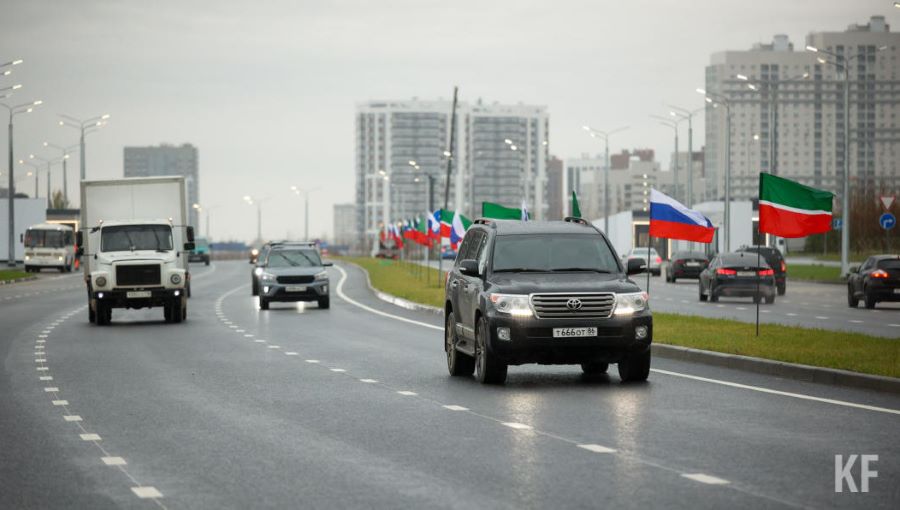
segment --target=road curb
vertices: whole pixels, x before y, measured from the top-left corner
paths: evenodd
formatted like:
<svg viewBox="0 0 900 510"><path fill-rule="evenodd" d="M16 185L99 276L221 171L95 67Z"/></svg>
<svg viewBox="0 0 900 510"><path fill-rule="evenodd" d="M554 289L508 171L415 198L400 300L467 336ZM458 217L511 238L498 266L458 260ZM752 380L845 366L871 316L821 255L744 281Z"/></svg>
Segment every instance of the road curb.
<svg viewBox="0 0 900 510"><path fill-rule="evenodd" d="M716 352L658 343L653 343L651 347L653 355L669 359L694 362L795 380L839 386L881 391L891 393L900 394L900 379L888 377L863 374L844 370L824 368L747 356ZM441 315L444 311L440 308L413 302L379 290L372 285L369 273L365 268L351 262L343 262L361 269L365 275L368 288L381 300L409 310L422 311Z"/></svg>
<svg viewBox="0 0 900 510"><path fill-rule="evenodd" d="M37 276L30 276L26 277L12 280L8 280L0 281L0 285L8 285L13 284L30 281L37 280Z"/></svg>
<svg viewBox="0 0 900 510"><path fill-rule="evenodd" d="M685 361L698 362L706 364L795 380L839 386L858 388L900 394L900 379L888 377L863 374L849 371L783 362L754 357L715 352L665 344L654 343L651 348L654 355L665 358Z"/></svg>

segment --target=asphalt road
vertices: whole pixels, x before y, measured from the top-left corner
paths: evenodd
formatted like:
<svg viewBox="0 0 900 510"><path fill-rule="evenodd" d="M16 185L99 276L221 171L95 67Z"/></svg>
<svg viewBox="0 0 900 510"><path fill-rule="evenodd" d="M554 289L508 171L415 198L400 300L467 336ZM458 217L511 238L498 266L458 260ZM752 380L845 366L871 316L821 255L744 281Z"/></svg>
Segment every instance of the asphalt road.
<svg viewBox="0 0 900 510"><path fill-rule="evenodd" d="M854 310L847 306L847 286L841 285L795 281L788 279L786 295L776 297L775 303L768 305L764 302L760 304L760 322L800 326L830 330L855 332L896 339L900 339L900 303L879 303L874 310L866 309L862 303ZM699 302L698 281L693 279L680 279L673 283L667 283L664 277L651 277L650 285L651 297L651 308L659 311L731 319L753 323L756 319L756 307L751 298L738 298L720 297L719 303ZM646 273L631 278L646 290Z"/></svg>
<svg viewBox="0 0 900 510"><path fill-rule="evenodd" d="M249 265L237 262L195 267L194 293L185 324L164 324L160 310L114 311L112 326L99 328L87 323L84 292L76 275L0 287L0 410L0 508L595 508L600 507L735 508L899 508L900 500L900 396L791 381L658 358L647 384L622 385L613 369L610 376L586 380L576 367L513 366L506 387L484 387L469 378L451 378L446 374L439 317L400 309L375 299L366 288L360 271L352 267L332 269L332 309L276 303L270 311L260 312L249 292ZM834 492L836 455L878 454L868 493ZM860 485L858 461L852 472Z"/></svg>

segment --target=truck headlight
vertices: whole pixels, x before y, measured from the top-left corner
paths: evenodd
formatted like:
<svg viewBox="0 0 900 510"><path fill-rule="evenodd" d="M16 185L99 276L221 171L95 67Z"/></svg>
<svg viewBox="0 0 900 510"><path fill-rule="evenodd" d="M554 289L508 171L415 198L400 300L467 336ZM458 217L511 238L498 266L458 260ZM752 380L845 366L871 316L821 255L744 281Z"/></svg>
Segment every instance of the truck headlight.
<svg viewBox="0 0 900 510"><path fill-rule="evenodd" d="M635 293L628 293L616 294L615 315L630 315L644 310L648 308L648 301L649 297L646 292L639 292Z"/></svg>
<svg viewBox="0 0 900 510"><path fill-rule="evenodd" d="M534 316L529 301L529 296L525 295L503 294L490 294L490 300L496 311L520 317Z"/></svg>
<svg viewBox="0 0 900 510"><path fill-rule="evenodd" d="M107 278L103 276L100 276L96 278L95 282L98 287L105 287L107 284Z"/></svg>
<svg viewBox="0 0 900 510"><path fill-rule="evenodd" d="M170 281L171 283L176 285L181 283L182 279L181 275L177 273L170 275Z"/></svg>
<svg viewBox="0 0 900 510"><path fill-rule="evenodd" d="M328 275L326 270L316 274L315 276L315 280L318 281L323 281L328 279Z"/></svg>

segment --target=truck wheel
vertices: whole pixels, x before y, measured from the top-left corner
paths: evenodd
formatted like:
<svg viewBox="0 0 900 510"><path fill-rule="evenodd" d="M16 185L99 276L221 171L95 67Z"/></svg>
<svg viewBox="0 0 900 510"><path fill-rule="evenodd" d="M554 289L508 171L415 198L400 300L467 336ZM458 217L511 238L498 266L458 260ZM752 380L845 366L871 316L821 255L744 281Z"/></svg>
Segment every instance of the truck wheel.
<svg viewBox="0 0 900 510"><path fill-rule="evenodd" d="M268 310L269 308L269 301L264 298L260 298L259 301L259 306L260 310Z"/></svg>
<svg viewBox="0 0 900 510"><path fill-rule="evenodd" d="M644 381L648 378L649 374L651 358L651 352L649 348L645 352L633 354L624 360L618 363L618 370L620 378L623 382L635 382Z"/></svg>
<svg viewBox="0 0 900 510"><path fill-rule="evenodd" d="M177 299L171 303L171 315L173 323L181 323L184 318L184 314L186 310L186 304L184 299Z"/></svg>
<svg viewBox="0 0 900 510"><path fill-rule="evenodd" d="M63 265L58 267L58 271L61 273L65 273L66 271L66 266Z"/></svg>
<svg viewBox="0 0 900 510"><path fill-rule="evenodd" d="M108 325L111 321L111 308L107 305L101 302L97 302L96 309L96 317L95 321L96 325L101 326Z"/></svg>
<svg viewBox="0 0 900 510"><path fill-rule="evenodd" d="M321 309L329 309L330 307L330 295L326 295L325 297L322 297L318 299L318 307Z"/></svg>
<svg viewBox="0 0 900 510"><path fill-rule="evenodd" d="M207 257L204 261L204 265L207 266L211 265L210 264L210 259L208 258Z"/></svg>
<svg viewBox="0 0 900 510"><path fill-rule="evenodd" d="M88 309L89 321L91 323L95 323L96 321L96 315L94 310L92 307L90 301L89 303Z"/></svg>
<svg viewBox="0 0 900 510"><path fill-rule="evenodd" d="M476 379L483 384L504 384L506 380L508 371L508 366L497 358L487 347L488 327L486 321L482 316L476 326L476 346L475 351Z"/></svg>
<svg viewBox="0 0 900 510"><path fill-rule="evenodd" d="M172 306L168 303L163 306L164 316L164 318L165 322L170 323L172 322L172 312L171 314Z"/></svg>

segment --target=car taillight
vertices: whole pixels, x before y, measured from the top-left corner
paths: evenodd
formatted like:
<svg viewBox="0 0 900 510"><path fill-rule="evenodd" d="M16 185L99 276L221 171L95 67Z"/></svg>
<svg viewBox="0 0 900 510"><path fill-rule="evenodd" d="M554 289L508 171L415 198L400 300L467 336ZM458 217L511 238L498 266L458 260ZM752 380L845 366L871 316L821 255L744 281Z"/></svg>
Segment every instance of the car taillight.
<svg viewBox="0 0 900 510"><path fill-rule="evenodd" d="M886 271L879 269L875 271L874 271L869 275L873 278L875 278L884 279L889 278L889 274Z"/></svg>
<svg viewBox="0 0 900 510"><path fill-rule="evenodd" d="M656 263L661 263L662 261L661 257L657 256L659 257L656 257Z"/></svg>
<svg viewBox="0 0 900 510"><path fill-rule="evenodd" d="M736 275L738 271L731 269L724 268L720 268L716 270L716 274L719 275Z"/></svg>
<svg viewBox="0 0 900 510"><path fill-rule="evenodd" d="M774 270L772 269L764 269L766 270L761 270L758 272L759 276L774 276Z"/></svg>
<svg viewBox="0 0 900 510"><path fill-rule="evenodd" d="M781 271L782 273L786 272L786 266L785 261L781 261L780 268L781 266Z"/></svg>

